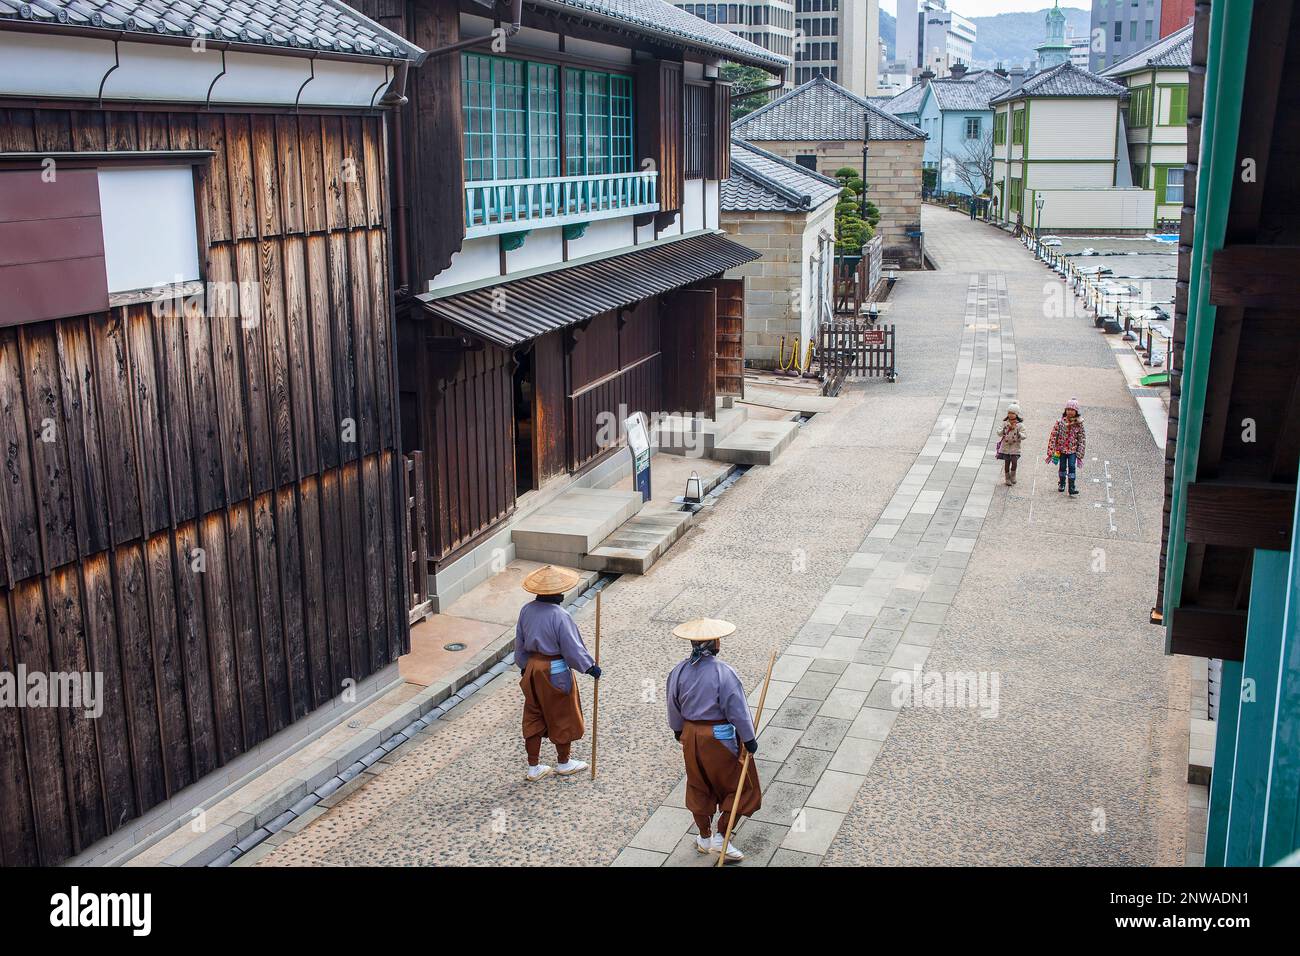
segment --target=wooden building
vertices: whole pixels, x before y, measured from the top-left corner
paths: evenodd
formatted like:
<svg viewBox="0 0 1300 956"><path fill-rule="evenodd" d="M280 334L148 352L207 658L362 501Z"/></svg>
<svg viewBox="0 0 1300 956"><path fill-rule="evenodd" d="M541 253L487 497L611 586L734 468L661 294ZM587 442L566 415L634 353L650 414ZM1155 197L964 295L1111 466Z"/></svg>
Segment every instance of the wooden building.
<svg viewBox="0 0 1300 956"><path fill-rule="evenodd" d="M724 58L781 75L789 61L658 0L629 5L611 0L525 0L520 7L486 8L476 0L359 0L357 8L430 52L415 74L392 139L397 234L399 383L404 450L424 462L426 538L430 609L445 605L491 573L487 553L514 554L507 528L543 497L570 482L613 483L617 434L607 427L634 412L678 411L713 417L717 398L741 393L744 283L721 275L759 255L727 239L720 229L719 190L728 173L729 91L717 68Z"/></svg>
<svg viewBox="0 0 1300 956"><path fill-rule="evenodd" d="M0 4L0 450L0 673L101 675L97 716L77 706L0 706L0 853L5 864L55 864L176 803L185 789L296 727L311 713L391 672L408 643L404 508L392 325L384 97L395 96L421 50L335 1L203 3L81 3L48 0L38 5Z"/></svg>
<svg viewBox="0 0 1300 956"><path fill-rule="evenodd" d="M1206 866L1258 866L1300 862L1300 585L1297 479L1300 461L1300 190L1291 163L1300 151L1300 85L1286 82L1300 67L1300 8L1294 0L1216 0L1197 3L1190 54L1187 155L1175 305L1161 582L1153 619L1164 624L1167 652L1220 661L1208 814L1203 860Z"/></svg>

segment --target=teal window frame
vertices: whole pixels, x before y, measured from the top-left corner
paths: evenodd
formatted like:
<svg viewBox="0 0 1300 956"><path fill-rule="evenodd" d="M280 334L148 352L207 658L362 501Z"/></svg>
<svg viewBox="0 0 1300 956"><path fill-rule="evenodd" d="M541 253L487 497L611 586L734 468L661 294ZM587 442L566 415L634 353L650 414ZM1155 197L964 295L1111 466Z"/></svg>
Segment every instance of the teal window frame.
<svg viewBox="0 0 1300 956"><path fill-rule="evenodd" d="M965 139L970 140L978 140L982 134L982 118L978 116L968 117L965 118Z"/></svg>
<svg viewBox="0 0 1300 956"><path fill-rule="evenodd" d="M555 64L467 52L462 53L463 170L466 183L514 179L533 179L633 171L635 116L631 75L569 68Z"/></svg>
<svg viewBox="0 0 1300 956"><path fill-rule="evenodd" d="M634 94L632 77L624 74L565 67L564 75L565 176L573 176L626 173L634 171Z"/></svg>

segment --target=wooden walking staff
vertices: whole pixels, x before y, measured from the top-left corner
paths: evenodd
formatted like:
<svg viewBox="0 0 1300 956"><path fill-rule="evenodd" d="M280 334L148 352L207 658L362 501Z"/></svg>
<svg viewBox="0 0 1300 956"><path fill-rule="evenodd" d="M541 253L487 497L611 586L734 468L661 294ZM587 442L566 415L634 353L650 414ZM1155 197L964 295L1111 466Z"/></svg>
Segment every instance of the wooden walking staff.
<svg viewBox="0 0 1300 956"><path fill-rule="evenodd" d="M597 772L597 742L599 691L599 678L594 682L593 693L592 733L591 768L591 780L595 780ZM600 658L601 612L601 591L596 592L595 655L595 664L599 668Z"/></svg>
<svg viewBox="0 0 1300 956"><path fill-rule="evenodd" d="M746 778L747 769L750 758L750 752L746 749L743 756L741 770L731 813L728 820L728 825L724 838L717 866L722 867L725 863L728 846L736 820L736 816ZM771 656L764 685L760 697L754 724L756 738L758 734L767 693L777 654L774 649Z"/></svg>

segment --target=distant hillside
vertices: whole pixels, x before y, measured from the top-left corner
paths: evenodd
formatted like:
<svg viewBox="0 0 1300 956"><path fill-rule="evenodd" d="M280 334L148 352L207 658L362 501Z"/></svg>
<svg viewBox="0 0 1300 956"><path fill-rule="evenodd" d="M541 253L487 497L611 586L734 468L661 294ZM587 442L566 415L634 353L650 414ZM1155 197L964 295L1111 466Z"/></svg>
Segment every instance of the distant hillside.
<svg viewBox="0 0 1300 956"><path fill-rule="evenodd" d="M1032 60L1036 55L1034 48L1044 39L1047 7L1037 12L1027 13L1007 13L994 16L970 17L977 27L977 39L972 56L976 65L992 66L1000 61L1009 66ZM1066 15L1067 33L1076 36L1087 36L1090 30L1090 10L1062 6L1061 11Z"/></svg>
<svg viewBox="0 0 1300 956"><path fill-rule="evenodd" d="M1010 66L1032 60L1035 56L1035 48L1044 38L1047 7L1037 12L1004 14L970 18L977 26L977 41L974 48L974 66L992 66L1000 61ZM896 17L882 8L879 13L879 33L886 46L889 60L896 58ZM1067 32L1077 36L1086 36L1090 29L1090 10L1064 6L1067 23Z"/></svg>

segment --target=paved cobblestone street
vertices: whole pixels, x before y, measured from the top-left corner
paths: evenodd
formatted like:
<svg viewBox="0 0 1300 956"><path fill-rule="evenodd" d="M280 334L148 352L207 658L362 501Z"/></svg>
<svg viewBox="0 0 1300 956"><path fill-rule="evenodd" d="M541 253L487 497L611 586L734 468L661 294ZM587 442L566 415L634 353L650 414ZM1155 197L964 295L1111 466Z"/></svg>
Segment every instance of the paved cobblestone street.
<svg viewBox="0 0 1300 956"><path fill-rule="evenodd" d="M851 384L833 411L816 414L774 466L753 469L715 504L646 576L623 576L604 593L599 776L525 783L517 679L512 669L385 761L390 765L261 858L260 865L469 864L709 865L692 847L680 752L664 719L663 684L685 647L669 633L676 623L703 615L732 619L739 629L722 651L757 698L770 653L779 652L760 732L758 768L764 783L763 809L736 832L747 866L913 864L1181 864L1186 827L1187 663L1162 653L1162 632L1147 622L1159 549L1162 461L1105 339L1086 320L1051 318L1043 304L1062 287L1055 277L1003 232L941 209L925 207L922 227L939 271L902 274L887 319L897 324L900 379ZM1043 456L1050 425L1071 396L1081 401L1089 439L1079 499L1059 495ZM1028 433L1017 486L1003 486L991 434L1013 398L1021 403ZM916 675L974 674L983 693L975 702L924 699L907 684ZM595 619L590 605L574 613L590 647ZM579 678L589 714L591 681ZM573 751L588 760L590 736Z"/></svg>

